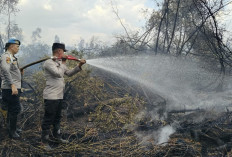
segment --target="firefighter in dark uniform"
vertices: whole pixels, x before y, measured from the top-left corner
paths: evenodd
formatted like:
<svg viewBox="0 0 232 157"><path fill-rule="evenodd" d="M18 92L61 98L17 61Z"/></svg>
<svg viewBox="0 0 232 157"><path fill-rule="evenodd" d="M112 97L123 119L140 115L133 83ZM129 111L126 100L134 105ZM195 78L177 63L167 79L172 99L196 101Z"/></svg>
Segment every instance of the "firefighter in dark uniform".
<svg viewBox="0 0 232 157"><path fill-rule="evenodd" d="M6 44L5 48L5 52L1 55L0 65L2 82L1 83L3 104L7 107L7 122L9 134L10 139L11 138L18 138L21 136L17 133L16 129L17 121L17 117L21 110L19 98L21 91L21 73L19 68L17 59L15 56L18 52L19 51L20 41L16 39L10 39Z"/></svg>
<svg viewBox="0 0 232 157"><path fill-rule="evenodd" d="M43 144L47 144L49 137L50 127L52 124L53 128L53 137L60 142L65 143L69 142L61 138L60 127L61 114L63 97L64 93L65 84L64 81L64 75L71 76L77 73L82 70L81 66L87 62L84 60L80 60L80 61L77 65L77 66L70 70L67 68L66 63L66 59L64 58L68 57L63 53L66 51L65 46L63 43L53 43L52 49L53 55L53 59L48 59L43 65L44 72L46 80L46 86L43 92L44 103L45 111L42 123L42 142Z"/></svg>

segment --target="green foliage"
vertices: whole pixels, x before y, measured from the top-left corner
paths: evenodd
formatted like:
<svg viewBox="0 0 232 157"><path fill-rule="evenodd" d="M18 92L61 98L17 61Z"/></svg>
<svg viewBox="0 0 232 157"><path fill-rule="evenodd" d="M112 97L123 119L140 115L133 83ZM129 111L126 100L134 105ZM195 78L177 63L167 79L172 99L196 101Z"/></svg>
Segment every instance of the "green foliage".
<svg viewBox="0 0 232 157"><path fill-rule="evenodd" d="M18 5L19 0L0 0L0 8L1 6L0 14L3 14L7 12L9 7L10 11L11 12L15 12L19 10L16 8L17 3Z"/></svg>
<svg viewBox="0 0 232 157"><path fill-rule="evenodd" d="M71 50L71 54L81 59L84 55L83 51L79 51L75 49L73 50Z"/></svg>

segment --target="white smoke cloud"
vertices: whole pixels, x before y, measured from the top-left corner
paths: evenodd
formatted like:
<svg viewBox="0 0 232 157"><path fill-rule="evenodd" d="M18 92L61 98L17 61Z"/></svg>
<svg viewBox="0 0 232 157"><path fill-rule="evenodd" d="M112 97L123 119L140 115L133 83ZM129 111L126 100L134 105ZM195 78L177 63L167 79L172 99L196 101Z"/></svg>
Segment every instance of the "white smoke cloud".
<svg viewBox="0 0 232 157"><path fill-rule="evenodd" d="M165 126L161 128L160 127L158 138L158 143L156 144L160 144L168 142L169 138L169 136L173 134L175 131L175 129L170 125L166 125L168 126Z"/></svg>

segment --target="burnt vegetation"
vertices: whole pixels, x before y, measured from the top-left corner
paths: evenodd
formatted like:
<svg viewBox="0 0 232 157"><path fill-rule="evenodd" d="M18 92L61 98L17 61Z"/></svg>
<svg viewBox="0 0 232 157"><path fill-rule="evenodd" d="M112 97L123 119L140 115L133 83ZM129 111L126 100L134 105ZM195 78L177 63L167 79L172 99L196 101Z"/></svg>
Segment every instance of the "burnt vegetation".
<svg viewBox="0 0 232 157"><path fill-rule="evenodd" d="M181 156L185 157L206 156L232 156L232 113L229 105L224 111L218 112L212 109L197 109L169 110L167 101L162 96L143 88L136 83L107 72L85 65L83 71L70 78L66 78L65 102L63 108L61 128L63 138L68 139L69 144L59 144L54 141L50 141L51 150L47 151L41 143L41 121L44 112L42 94L45 84L45 80L41 67L26 70L23 81L23 92L21 96L22 111L19 116L19 121L18 125L23 131L19 140L9 139L4 115L0 111L0 156L6 157L11 156L30 156L34 157L61 156L67 157L72 156L145 156L166 157ZM144 32L130 32L122 22L117 7L112 6L113 11L119 20L125 31L125 35L117 36L118 41L109 47L102 45L93 37L88 45L83 40L78 44L78 48L71 52L76 56L88 58L93 58L124 55L153 54L169 55L184 59L191 58L196 61L206 70L220 74L218 80L206 86L202 87L204 91L211 91L222 92L227 89L224 84L224 78L231 75L231 39L225 35L230 33L220 25L219 19L222 14L226 14L226 8L231 2L227 0L165 0L160 3L156 2L159 9L152 12L147 21ZM33 44L21 48L25 56L45 57L38 55L40 51L44 55L48 55L49 45L38 43L36 38L40 38L41 29L37 28L33 36ZM3 49L3 39L16 31L20 37L20 29L11 23L8 18L7 34L0 33L0 48ZM0 1L0 7L4 9L4 14L10 14L17 9L14 8L18 1ZM166 142L159 142L161 128L170 127L175 129ZM70 61L68 66L73 67L75 63ZM12 12L7 12L7 7L12 9ZM22 63L28 62L22 59ZM166 133L165 137L170 136Z"/></svg>
<svg viewBox="0 0 232 157"><path fill-rule="evenodd" d="M176 110L168 111L166 107L166 100L152 92L147 90L141 91L141 87L134 83L128 83L125 78L119 78L109 73L92 69L87 66L82 72L71 78L66 78L66 83L65 102L61 126L63 138L70 140L69 144L59 144L51 140L49 143L53 149L49 151L45 149L41 143L41 122L43 114L43 108L42 91L45 81L41 71L35 73L31 76L24 79L23 85L25 89L21 96L21 100L23 109L19 117L19 121L18 126L22 129L21 138L17 140L9 139L7 133L3 115L1 118L1 123L0 152L2 156L100 156L155 156L159 157L166 156L222 156L226 154L230 154L232 145L231 138L232 134L231 121L231 111L227 111L218 113L212 110ZM157 140L159 135L159 130L166 126L174 126L175 132L171 135L169 140L162 143L157 144ZM157 118L152 117L157 116Z"/></svg>

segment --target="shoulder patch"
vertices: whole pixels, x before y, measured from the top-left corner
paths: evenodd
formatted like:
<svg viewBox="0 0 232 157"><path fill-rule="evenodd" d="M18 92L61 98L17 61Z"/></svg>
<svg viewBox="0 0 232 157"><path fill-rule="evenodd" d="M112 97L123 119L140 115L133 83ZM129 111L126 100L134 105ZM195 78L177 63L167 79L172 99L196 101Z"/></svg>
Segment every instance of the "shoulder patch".
<svg viewBox="0 0 232 157"><path fill-rule="evenodd" d="M6 63L10 64L9 63L11 62L10 57L6 57Z"/></svg>

